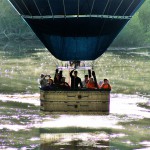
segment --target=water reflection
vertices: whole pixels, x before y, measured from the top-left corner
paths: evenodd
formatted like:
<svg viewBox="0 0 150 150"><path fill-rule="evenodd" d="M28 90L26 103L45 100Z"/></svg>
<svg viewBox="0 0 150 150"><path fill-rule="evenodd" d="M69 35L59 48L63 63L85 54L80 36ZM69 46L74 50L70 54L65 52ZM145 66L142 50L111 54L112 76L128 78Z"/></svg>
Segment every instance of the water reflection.
<svg viewBox="0 0 150 150"><path fill-rule="evenodd" d="M54 149L91 149L113 149L114 146L110 144L113 140L111 139L117 139L127 137L129 133L124 132L123 130L127 130L124 124L120 124L120 122L126 122L130 124L129 122L134 121L145 118L149 118L149 110L145 108L141 108L136 104L141 103L148 101L149 100L135 95L128 95L116 94L112 94L111 97L110 110L110 114L106 116L107 115L76 115L52 115L44 117L41 125L40 136L42 144L41 145L41 149L46 150L48 147ZM127 145L136 145L129 140L122 142L125 143L120 145L120 150L131 146ZM137 133L139 129L138 128ZM134 122L133 125L134 127Z"/></svg>
<svg viewBox="0 0 150 150"><path fill-rule="evenodd" d="M47 114L39 111L39 94L30 95L28 94L24 95L16 94L14 95L1 95L0 108L1 115L0 118L0 149L23 149L58 150L62 149L65 150L95 150L124 149L131 149L150 148L150 140L149 111L149 107L141 107L140 103L144 104L149 102L149 99L133 95L111 94L110 113L109 115L88 114Z"/></svg>
<svg viewBox="0 0 150 150"><path fill-rule="evenodd" d="M132 119L136 118L135 119L139 118L140 119L146 117L144 118L149 118L149 114L150 116L148 109L143 108L138 106L138 103L142 103L146 101L146 99L143 97L142 97L135 95L125 95L119 94L115 95L116 94L112 95L112 99L113 99L111 102L110 113L114 114L127 115L127 119ZM147 103L149 101L147 98Z"/></svg>
<svg viewBox="0 0 150 150"><path fill-rule="evenodd" d="M96 133L98 134L90 133L76 133L72 134L66 133L62 133L60 134L40 134L41 141L42 143L40 149L43 150L51 149L56 150L60 149L77 150L85 149L97 150L95 149L109 150L109 135L108 135L104 133Z"/></svg>
<svg viewBox="0 0 150 150"><path fill-rule="evenodd" d="M21 149L34 149L35 147L39 147L40 144L39 143L40 140L39 135L40 120L39 115L39 108L36 106L27 102L22 104L21 99L26 101L29 100L25 98L23 99L23 95L20 97L22 97L20 100L19 96L8 95L8 96L1 95L0 108L0 149L4 150L11 149L16 149L14 150ZM36 105L36 100L35 103ZM34 138L34 142L33 140Z"/></svg>

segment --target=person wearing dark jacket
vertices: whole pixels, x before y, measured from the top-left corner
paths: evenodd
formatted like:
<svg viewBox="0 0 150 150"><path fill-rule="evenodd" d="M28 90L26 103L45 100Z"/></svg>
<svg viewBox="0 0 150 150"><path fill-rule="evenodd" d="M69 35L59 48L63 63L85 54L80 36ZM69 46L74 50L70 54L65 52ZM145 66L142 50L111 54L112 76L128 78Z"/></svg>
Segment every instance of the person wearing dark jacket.
<svg viewBox="0 0 150 150"><path fill-rule="evenodd" d="M78 72L76 71L73 71L76 69L72 70L70 73L71 81L71 89L78 89L79 87L78 85L80 84L80 88L83 88L82 81L81 83L81 78L80 78L77 76ZM72 75L73 73L74 72L74 75Z"/></svg>

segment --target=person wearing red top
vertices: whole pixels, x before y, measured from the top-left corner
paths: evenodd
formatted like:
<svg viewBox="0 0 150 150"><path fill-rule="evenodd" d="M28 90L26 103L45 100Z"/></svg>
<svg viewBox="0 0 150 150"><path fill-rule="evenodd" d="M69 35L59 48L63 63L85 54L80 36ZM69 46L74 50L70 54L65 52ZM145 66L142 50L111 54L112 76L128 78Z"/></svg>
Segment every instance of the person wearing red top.
<svg viewBox="0 0 150 150"><path fill-rule="evenodd" d="M87 88L90 89L96 89L95 83L93 79L94 78L89 78L89 82L87 84Z"/></svg>
<svg viewBox="0 0 150 150"><path fill-rule="evenodd" d="M101 84L100 89L111 90L111 87L108 80L106 79L104 79L104 81L102 85Z"/></svg>

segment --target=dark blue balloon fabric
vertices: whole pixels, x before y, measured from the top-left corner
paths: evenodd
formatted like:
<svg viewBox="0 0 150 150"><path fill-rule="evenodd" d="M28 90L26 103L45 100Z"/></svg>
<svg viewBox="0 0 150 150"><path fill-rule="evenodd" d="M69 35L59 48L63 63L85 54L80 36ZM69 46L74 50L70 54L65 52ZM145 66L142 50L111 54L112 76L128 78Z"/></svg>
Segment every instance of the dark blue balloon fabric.
<svg viewBox="0 0 150 150"><path fill-rule="evenodd" d="M22 16L35 33L52 55L61 60L69 61L74 60L94 60L102 55L107 49L118 34L126 24L131 18L136 11L142 4L145 0L20 0L10 0L11 3Z"/></svg>

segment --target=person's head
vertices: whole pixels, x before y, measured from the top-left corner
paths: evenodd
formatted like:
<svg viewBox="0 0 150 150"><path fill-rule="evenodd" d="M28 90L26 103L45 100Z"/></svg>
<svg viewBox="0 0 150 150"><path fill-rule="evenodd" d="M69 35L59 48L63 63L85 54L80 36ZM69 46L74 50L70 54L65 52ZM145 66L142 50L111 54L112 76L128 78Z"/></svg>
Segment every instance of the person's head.
<svg viewBox="0 0 150 150"><path fill-rule="evenodd" d="M74 71L74 76L77 77L78 72L76 71Z"/></svg>
<svg viewBox="0 0 150 150"><path fill-rule="evenodd" d="M93 83L94 82L93 78L89 78L89 83Z"/></svg>
<svg viewBox="0 0 150 150"><path fill-rule="evenodd" d="M99 85L101 86L103 83L102 79L101 81L100 79Z"/></svg>
<svg viewBox="0 0 150 150"><path fill-rule="evenodd" d="M85 81L89 80L88 79L88 75L85 75Z"/></svg>
<svg viewBox="0 0 150 150"><path fill-rule="evenodd" d="M50 78L52 77L50 75L46 75Z"/></svg>
<svg viewBox="0 0 150 150"><path fill-rule="evenodd" d="M59 73L56 73L56 77L58 80L60 76Z"/></svg>
<svg viewBox="0 0 150 150"><path fill-rule="evenodd" d="M40 76L42 79L44 76L43 72Z"/></svg>
<svg viewBox="0 0 150 150"><path fill-rule="evenodd" d="M104 79L104 83L108 83L108 80L106 79Z"/></svg>
<svg viewBox="0 0 150 150"><path fill-rule="evenodd" d="M53 81L50 77L49 82L49 84L52 85L53 83Z"/></svg>

